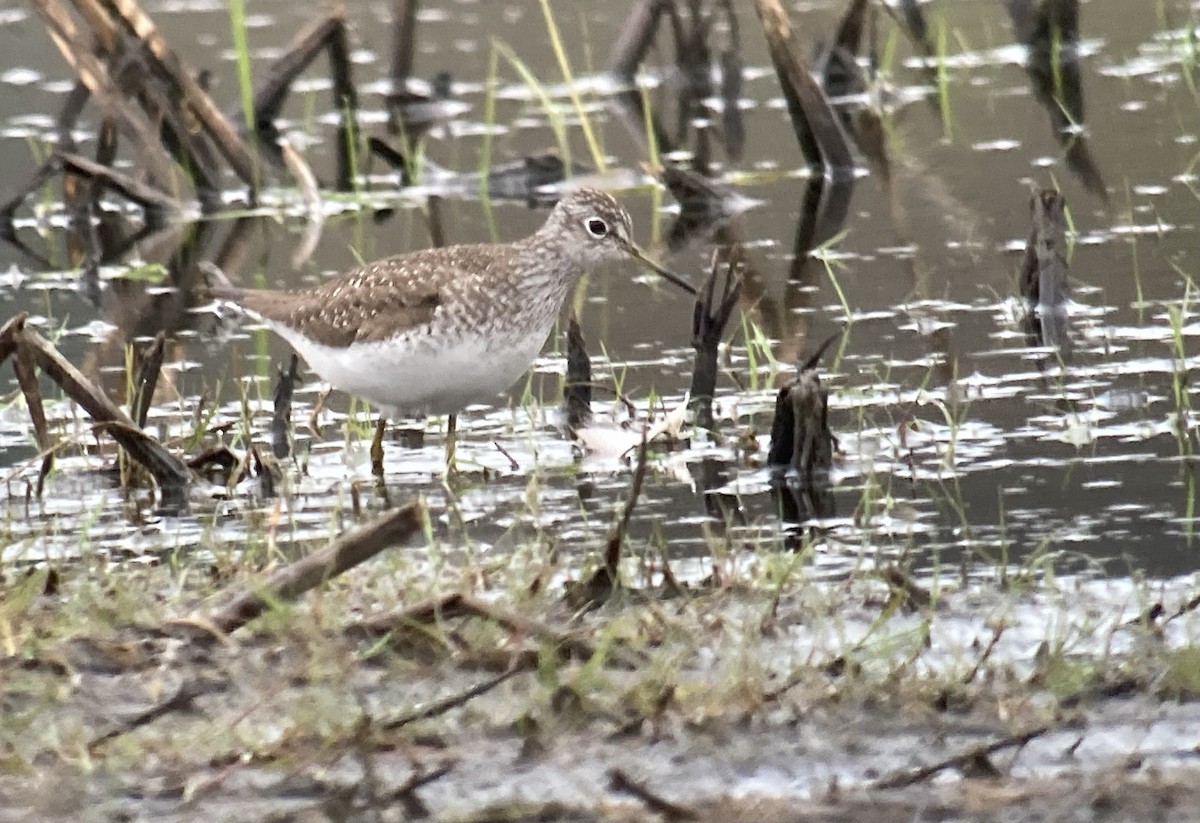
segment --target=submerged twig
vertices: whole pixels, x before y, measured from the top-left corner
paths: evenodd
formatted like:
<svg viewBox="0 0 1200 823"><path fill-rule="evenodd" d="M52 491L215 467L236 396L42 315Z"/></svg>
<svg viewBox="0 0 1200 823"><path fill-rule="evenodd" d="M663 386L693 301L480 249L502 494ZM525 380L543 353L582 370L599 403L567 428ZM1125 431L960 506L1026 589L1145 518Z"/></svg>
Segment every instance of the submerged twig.
<svg viewBox="0 0 1200 823"><path fill-rule="evenodd" d="M255 91L253 102L254 123L246 125L255 130L256 135L265 148L274 148L277 144L277 132L275 124L294 81L328 45L332 33L344 24L343 14L333 10L311 21L295 35L280 58L272 62L261 85Z"/></svg>
<svg viewBox="0 0 1200 823"><path fill-rule="evenodd" d="M737 304L741 286L738 270L741 258L740 246L732 246L725 257L725 276L720 295L716 296L715 287L721 263L718 252L714 251L709 274L696 299L693 312L692 343L695 350L695 359L690 394L690 403L694 411L696 427L714 429L712 406L714 400L718 365L719 346L726 326Z"/></svg>
<svg viewBox="0 0 1200 823"><path fill-rule="evenodd" d="M997 646L1007 626L1004 622L1000 622L994 627L992 636L984 650L971 669L962 679L963 685L968 685L972 682L989 659Z"/></svg>
<svg viewBox="0 0 1200 823"><path fill-rule="evenodd" d="M59 169L59 164L56 156L52 156L39 165L27 181L17 190L0 203L0 224L4 225L6 239L12 234L12 224L16 211L31 193L41 188L43 184L57 173ZM49 262L42 259L45 265L50 266Z"/></svg>

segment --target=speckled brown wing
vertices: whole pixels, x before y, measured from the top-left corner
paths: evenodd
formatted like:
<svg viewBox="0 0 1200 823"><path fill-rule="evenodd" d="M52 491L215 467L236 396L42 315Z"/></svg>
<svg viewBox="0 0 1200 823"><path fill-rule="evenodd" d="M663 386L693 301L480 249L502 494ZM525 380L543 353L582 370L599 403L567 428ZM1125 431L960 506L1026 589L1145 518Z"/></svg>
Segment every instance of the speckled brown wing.
<svg viewBox="0 0 1200 823"><path fill-rule="evenodd" d="M432 322L436 311L445 301L444 289L458 267L436 249L382 260L347 272L314 288L289 291L243 289L213 289L215 298L230 300L267 320L287 326L320 344L340 348L356 343L386 340Z"/></svg>
<svg viewBox="0 0 1200 823"><path fill-rule="evenodd" d="M214 297L234 302L270 321L287 326L321 344L341 348L360 342L380 342L436 322L484 327L498 315L516 314L522 299L518 283L529 278L530 264L522 262L514 244L464 245L424 250L379 260L345 273L310 289L289 291L214 289ZM454 315L439 318L438 310Z"/></svg>
<svg viewBox="0 0 1200 823"><path fill-rule="evenodd" d="M339 294L335 300L325 300L315 290L292 292L261 290L242 290L234 299L238 304L268 320L288 326L318 343L338 348L348 347L354 343L384 340L431 322L442 299L436 286L429 286L419 291L394 292L382 294L358 290Z"/></svg>

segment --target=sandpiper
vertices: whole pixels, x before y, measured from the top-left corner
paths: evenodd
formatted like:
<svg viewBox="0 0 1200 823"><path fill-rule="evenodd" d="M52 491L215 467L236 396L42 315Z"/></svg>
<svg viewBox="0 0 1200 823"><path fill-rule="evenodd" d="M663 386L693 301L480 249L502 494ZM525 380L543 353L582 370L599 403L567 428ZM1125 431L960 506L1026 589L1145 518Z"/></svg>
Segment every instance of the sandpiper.
<svg viewBox="0 0 1200 823"><path fill-rule="evenodd" d="M382 472L382 442L387 416L398 413L448 415L447 466L453 467L456 414L470 404L490 400L513 385L530 367L546 340L571 287L592 265L633 258L694 295L693 285L650 260L633 241L630 216L609 193L582 187L563 196L539 231L523 239L507 243L446 246L385 258L349 271L312 288L285 291L245 289L226 284L213 286L213 297L260 321L289 342L314 371L333 388L364 398L383 409L370 452L374 469Z"/></svg>

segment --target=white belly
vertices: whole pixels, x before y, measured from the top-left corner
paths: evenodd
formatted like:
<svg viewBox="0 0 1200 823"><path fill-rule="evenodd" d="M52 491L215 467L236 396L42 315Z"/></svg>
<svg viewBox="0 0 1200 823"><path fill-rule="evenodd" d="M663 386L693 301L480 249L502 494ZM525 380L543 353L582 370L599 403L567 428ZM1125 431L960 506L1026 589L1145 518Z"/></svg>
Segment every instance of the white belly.
<svg viewBox="0 0 1200 823"><path fill-rule="evenodd" d="M357 343L343 349L315 343L278 324L267 323L272 329L286 339L317 374L336 389L352 394L389 409L413 413L453 414L470 404L489 401L513 385L529 368L545 341L549 329L539 330L501 342L470 333L451 346L434 345L425 340L414 342L403 337L381 342Z"/></svg>

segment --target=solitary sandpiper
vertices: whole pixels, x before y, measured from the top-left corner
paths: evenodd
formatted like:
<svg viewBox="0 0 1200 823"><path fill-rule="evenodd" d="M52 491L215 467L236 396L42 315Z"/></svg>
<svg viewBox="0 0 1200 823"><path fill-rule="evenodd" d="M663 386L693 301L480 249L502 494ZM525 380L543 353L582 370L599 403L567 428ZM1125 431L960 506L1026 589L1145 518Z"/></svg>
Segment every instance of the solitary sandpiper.
<svg viewBox="0 0 1200 823"><path fill-rule="evenodd" d="M455 415L470 404L491 399L514 384L530 366L546 340L570 289L591 266L632 257L690 293L696 291L686 280L652 262L633 242L630 217L610 194L583 187L564 195L539 231L511 243L462 245L428 249L386 258L352 270L312 288L285 291L245 289L214 284L213 295L260 321L284 338L321 378L333 387L368 400L383 409L371 451L374 468L381 472L383 433L387 414L448 414L447 465L453 466Z"/></svg>

